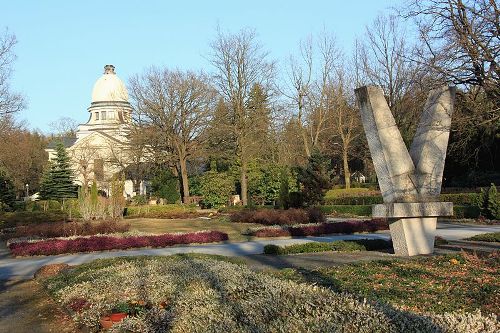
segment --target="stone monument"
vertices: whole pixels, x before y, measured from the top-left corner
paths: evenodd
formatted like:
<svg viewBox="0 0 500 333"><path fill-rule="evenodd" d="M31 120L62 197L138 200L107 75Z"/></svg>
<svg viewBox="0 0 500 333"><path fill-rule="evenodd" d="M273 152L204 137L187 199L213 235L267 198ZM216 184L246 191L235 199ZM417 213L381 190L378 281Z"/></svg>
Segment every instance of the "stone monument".
<svg viewBox="0 0 500 333"><path fill-rule="evenodd" d="M384 203L372 206L372 216L376 218L388 218L394 250L397 255L409 256L433 253L437 216L453 216L453 205L449 202L437 202L441 187L455 94L455 87L444 87L433 90L429 93L414 139L408 152L385 99L382 88L371 86L365 86L355 90L357 101L360 108L362 121L378 180Z"/></svg>

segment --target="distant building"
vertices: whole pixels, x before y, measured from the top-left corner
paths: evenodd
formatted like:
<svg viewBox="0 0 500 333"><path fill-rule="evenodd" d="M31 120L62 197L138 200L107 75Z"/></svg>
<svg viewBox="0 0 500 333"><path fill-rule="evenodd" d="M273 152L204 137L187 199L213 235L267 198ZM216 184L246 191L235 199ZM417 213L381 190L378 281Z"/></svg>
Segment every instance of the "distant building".
<svg viewBox="0 0 500 333"><path fill-rule="evenodd" d="M356 171L352 173L351 178L354 181L360 183L364 183L366 182L366 178L361 172L357 171Z"/></svg>
<svg viewBox="0 0 500 333"><path fill-rule="evenodd" d="M96 179L99 189L109 194L109 183L114 177L129 166L132 159L128 148L131 117L133 110L128 100L128 93L124 84L116 74L114 65L105 65L104 73L96 82L93 87L91 104L88 108L89 116L87 123L79 125L76 134L76 138L62 138L62 142L65 146L72 161L72 165L78 185L84 185L88 186ZM138 194L145 194L144 182L127 179L125 183L125 196L132 197ZM49 155L49 160L54 159L56 152L55 147L58 141L52 141L46 150Z"/></svg>

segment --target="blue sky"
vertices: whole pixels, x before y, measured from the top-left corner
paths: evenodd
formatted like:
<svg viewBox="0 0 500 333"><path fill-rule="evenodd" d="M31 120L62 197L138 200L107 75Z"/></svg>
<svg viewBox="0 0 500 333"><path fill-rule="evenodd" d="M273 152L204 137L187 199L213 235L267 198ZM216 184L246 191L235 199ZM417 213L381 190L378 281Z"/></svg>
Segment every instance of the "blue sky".
<svg viewBox="0 0 500 333"><path fill-rule="evenodd" d="M210 65L205 57L209 51L209 43L214 38L217 25L226 31L235 32L244 27L256 28L261 44L270 52L270 56L282 64L297 48L299 41L311 34L316 34L324 30L335 33L340 46L349 51L355 38L362 35L366 24L370 24L376 16L401 2L397 0L363 0L297 1L293 0L215 1L124 1L35 1L3 1L0 13L0 30L6 27L17 36L18 43L15 49L18 58L14 66L12 84L14 89L24 94L28 101L28 108L17 117L27 121L29 127L46 133L50 131L49 123L63 117L70 117L81 123L88 120L87 108L90 104L93 84L102 74L104 64L114 64L119 77L126 83L129 77L152 65L183 69L211 71Z"/></svg>

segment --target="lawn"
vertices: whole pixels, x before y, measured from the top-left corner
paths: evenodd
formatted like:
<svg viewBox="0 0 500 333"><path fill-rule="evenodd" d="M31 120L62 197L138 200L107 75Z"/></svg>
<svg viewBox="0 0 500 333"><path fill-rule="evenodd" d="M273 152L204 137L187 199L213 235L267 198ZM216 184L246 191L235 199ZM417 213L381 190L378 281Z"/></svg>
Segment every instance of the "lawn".
<svg viewBox="0 0 500 333"><path fill-rule="evenodd" d="M423 257L413 259L386 261L375 261L341 266L333 268L323 268L316 270L303 270L285 269L273 274L284 279L300 282L314 283L336 291L353 293L374 300L381 300L401 309L419 313L431 312L436 313L442 313L452 311L474 311L479 309L485 313L495 313L500 316L500 258L497 254L487 258L480 258L474 255L463 253L458 255Z"/></svg>
<svg viewBox="0 0 500 333"><path fill-rule="evenodd" d="M246 235L242 235L247 229L262 226L257 224L231 222L226 218L200 219L202 218L182 219L163 219L141 218L137 218L133 219L127 219L127 222L131 225L130 229L142 232L158 234L162 233L191 232L206 230L214 230L227 233L230 241L242 241L251 240L253 237Z"/></svg>
<svg viewBox="0 0 500 333"><path fill-rule="evenodd" d="M75 321L93 331L99 329L99 319L119 311L129 313L128 317L113 327L114 332L326 332L496 332L500 328L496 318L477 313L464 314L459 312L442 315L437 313L417 314L398 309L388 304L367 302L355 295L340 292L309 283L300 283L249 270L246 266L228 262L224 257L181 255L183 256L120 258L99 260L73 268L47 280L40 280L58 302L69 311ZM417 268L421 269L428 264L424 261ZM374 273L368 270L365 275ZM467 298L460 301L467 302Z"/></svg>

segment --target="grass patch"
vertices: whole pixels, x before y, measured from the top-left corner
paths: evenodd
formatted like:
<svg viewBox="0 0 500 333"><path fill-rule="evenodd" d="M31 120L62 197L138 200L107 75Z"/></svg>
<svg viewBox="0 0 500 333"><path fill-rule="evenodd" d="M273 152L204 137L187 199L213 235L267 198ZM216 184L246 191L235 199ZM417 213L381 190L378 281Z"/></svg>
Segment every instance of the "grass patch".
<svg viewBox="0 0 500 333"><path fill-rule="evenodd" d="M194 218L190 219L158 219L146 218L128 219L127 221L130 225L130 230L135 230L141 232L159 234L164 233L183 232L183 233L200 231L205 230L210 230L223 232L229 235L228 236L230 241L243 241L250 240L254 237L242 234L250 227L251 228L259 227L261 225L255 224L230 222L228 218L222 217L207 219Z"/></svg>
<svg viewBox="0 0 500 333"><path fill-rule="evenodd" d="M479 309L485 313L491 313L500 314L500 301L499 256L483 258L468 254L463 254L419 258L410 260L378 261L346 265L333 268L322 268L314 271L285 269L274 274L285 279L322 285L340 292L350 292L370 299L383 301L402 309L422 313L428 312L441 313L453 311L474 311Z"/></svg>
<svg viewBox="0 0 500 333"><path fill-rule="evenodd" d="M500 242L500 232L495 232L493 233L488 233L476 235L467 239L468 240L474 241L491 242Z"/></svg>
<svg viewBox="0 0 500 333"><path fill-rule="evenodd" d="M304 253L309 253L330 251L345 252L378 250L391 248L392 244L388 241L375 239L362 239L360 240L337 241L331 242L312 242L300 244L296 244L287 246L267 245L264 248L264 254L276 255L280 255Z"/></svg>
<svg viewBox="0 0 500 333"><path fill-rule="evenodd" d="M380 194L380 192L378 191L371 190L367 188L352 188L348 189L332 189L326 192L325 196L325 200L334 199L334 198L351 197L363 196L364 195L368 196Z"/></svg>

